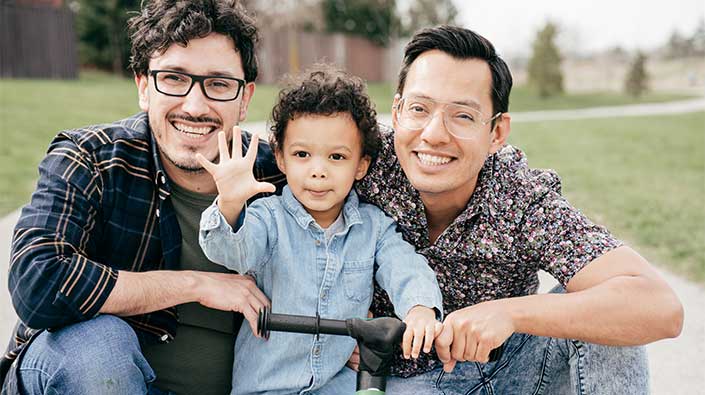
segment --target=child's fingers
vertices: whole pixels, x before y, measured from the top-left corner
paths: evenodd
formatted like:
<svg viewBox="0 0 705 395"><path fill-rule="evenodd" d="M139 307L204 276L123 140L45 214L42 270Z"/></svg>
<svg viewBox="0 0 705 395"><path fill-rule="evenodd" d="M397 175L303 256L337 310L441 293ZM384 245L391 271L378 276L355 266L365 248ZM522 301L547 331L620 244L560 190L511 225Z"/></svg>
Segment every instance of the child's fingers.
<svg viewBox="0 0 705 395"><path fill-rule="evenodd" d="M437 325L435 324L441 324L436 321L430 323L426 326L426 330L424 340L423 351L428 354L431 350L435 337Z"/></svg>
<svg viewBox="0 0 705 395"><path fill-rule="evenodd" d="M413 337L413 329L408 324L407 327L405 331L404 332L402 340L402 347L403 355L405 359L409 359L411 354L411 349Z"/></svg>
<svg viewBox="0 0 705 395"><path fill-rule="evenodd" d="M204 157L201 153L197 153L196 155L196 159L201 166L210 174L213 175L216 169L216 166L211 162Z"/></svg>
<svg viewBox="0 0 705 395"><path fill-rule="evenodd" d="M258 150L258 143L259 137L255 134L254 134L251 139L250 144L246 153L245 160L249 163L254 163Z"/></svg>
<svg viewBox="0 0 705 395"><path fill-rule="evenodd" d="M226 139L224 131L219 131L218 134L219 159L219 163L223 163L229 159L230 159L230 157L228 151Z"/></svg>
<svg viewBox="0 0 705 395"><path fill-rule="evenodd" d="M259 182L257 186L258 193L272 193L276 191L276 187L273 184L265 182Z"/></svg>
<svg viewBox="0 0 705 395"><path fill-rule="evenodd" d="M232 129L232 145L231 149L232 153L232 158L242 158L242 135L240 126L235 125Z"/></svg>
<svg viewBox="0 0 705 395"><path fill-rule="evenodd" d="M414 331L415 332L413 338L412 345L412 349L411 356L415 359L419 357L422 346L424 342L424 335L425 333L423 329L419 329Z"/></svg>

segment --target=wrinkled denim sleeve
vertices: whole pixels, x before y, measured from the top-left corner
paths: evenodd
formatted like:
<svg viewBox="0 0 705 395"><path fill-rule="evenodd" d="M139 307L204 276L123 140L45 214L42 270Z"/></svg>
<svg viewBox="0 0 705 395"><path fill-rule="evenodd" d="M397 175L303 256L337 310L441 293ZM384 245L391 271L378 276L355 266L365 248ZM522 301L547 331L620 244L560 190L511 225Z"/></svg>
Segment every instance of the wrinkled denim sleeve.
<svg viewBox="0 0 705 395"><path fill-rule="evenodd" d="M442 297L434 272L428 265L426 258L416 253L414 247L403 239L400 233L396 231L396 223L380 211L380 218L378 222L380 226L375 255L375 260L378 267L375 277L380 286L387 292L394 307L396 315L403 320L412 307L420 305L436 309L440 321L443 317Z"/></svg>
<svg viewBox="0 0 705 395"><path fill-rule="evenodd" d="M217 200L202 213L199 232L199 243L207 258L216 263L224 266L241 274L251 273L255 274L260 272L263 265L270 260L273 248L276 244L277 238L276 226L272 226L270 213L266 206L261 201L257 201L250 206L245 208L233 229L217 207Z"/></svg>

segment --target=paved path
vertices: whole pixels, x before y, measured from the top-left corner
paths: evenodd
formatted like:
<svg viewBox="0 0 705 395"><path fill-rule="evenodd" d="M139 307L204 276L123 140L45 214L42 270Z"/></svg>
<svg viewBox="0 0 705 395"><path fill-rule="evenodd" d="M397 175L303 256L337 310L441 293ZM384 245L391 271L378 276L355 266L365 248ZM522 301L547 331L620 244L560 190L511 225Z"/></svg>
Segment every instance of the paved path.
<svg viewBox="0 0 705 395"><path fill-rule="evenodd" d="M601 118L624 117L658 115L667 115L700 111L705 111L705 97L662 103L654 103L607 107L595 107L571 110L555 110L520 112L510 112L512 123L517 123L545 121L556 121ZM266 134L266 122L249 122L242 125L244 129L262 135ZM391 114L385 113L377 116L379 122L388 125L392 124Z"/></svg>
<svg viewBox="0 0 705 395"><path fill-rule="evenodd" d="M637 116L664 115L692 112L705 110L705 97L700 98L662 103L654 103L607 107L594 107L582 109L570 110L561 110L539 111L512 113L512 122L552 121L559 120L576 120L592 118L628 117Z"/></svg>
<svg viewBox="0 0 705 395"><path fill-rule="evenodd" d="M705 394L705 288L681 278L662 269L661 271L666 281L673 287L683 303L685 310L685 324L681 336L675 339L656 342L646 346L649 353L653 395L691 394ZM523 113L512 113L514 122L527 122L543 120L564 120L603 117L670 114L705 110L705 98L657 105L648 104L618 107L607 107L565 111L547 111ZM6 278L12 230L19 215L19 209L0 220L0 344L4 344L10 335L16 316L10 302ZM556 281L543 272L541 278L543 291L551 288ZM243 126L248 130L262 133L265 129L265 123L251 123ZM391 124L390 114L383 114L379 117L381 122Z"/></svg>

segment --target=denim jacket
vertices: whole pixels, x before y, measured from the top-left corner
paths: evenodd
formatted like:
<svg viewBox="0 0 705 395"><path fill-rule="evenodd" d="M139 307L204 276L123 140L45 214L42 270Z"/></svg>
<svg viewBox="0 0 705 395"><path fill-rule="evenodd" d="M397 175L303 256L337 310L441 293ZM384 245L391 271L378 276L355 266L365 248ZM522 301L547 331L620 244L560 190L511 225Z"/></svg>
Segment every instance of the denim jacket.
<svg viewBox="0 0 705 395"><path fill-rule="evenodd" d="M343 208L344 230L335 234L326 242L324 231L297 200L286 186L282 195L259 199L246 209L242 226L234 232L214 203L203 213L200 225L199 241L208 259L241 273L249 273L254 276L259 287L271 301L273 313L314 316L318 313L324 319L343 319L367 316L375 280L389 293L397 316L403 319L411 306L422 305L441 311L442 300L434 272L428 267L426 259L415 253L413 246L405 242L396 230L396 224L377 207L359 202L355 191L350 191ZM241 394L265 391L269 393L300 393L320 388L344 367L355 346L354 339L343 336L299 334L272 332L268 340L256 338L247 324L243 325L236 339L232 393Z"/></svg>

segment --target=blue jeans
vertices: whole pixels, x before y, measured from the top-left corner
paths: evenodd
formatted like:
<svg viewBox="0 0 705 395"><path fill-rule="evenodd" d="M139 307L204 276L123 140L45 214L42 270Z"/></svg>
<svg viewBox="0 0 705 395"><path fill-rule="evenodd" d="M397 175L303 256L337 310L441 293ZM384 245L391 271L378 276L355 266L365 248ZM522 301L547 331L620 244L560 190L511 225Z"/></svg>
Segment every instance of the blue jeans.
<svg viewBox="0 0 705 395"><path fill-rule="evenodd" d="M485 364L467 362L457 364L452 373L445 373L440 368L424 374L404 379L397 377L388 377L386 393L390 395L404 394L425 395L447 395L540 394L628 394L633 395L649 393L647 359L644 347L608 347L571 340L559 339L520 334L514 334L505 343L505 350L499 361ZM335 376L333 380L315 393L317 395L354 393L356 375L349 369L345 368Z"/></svg>
<svg viewBox="0 0 705 395"><path fill-rule="evenodd" d="M387 383L387 394L447 395L542 394L587 394L602 395L623 394L638 395L650 393L649 384L648 358L644 347L615 347L598 345L575 340L551 338L515 333L504 344L504 352L498 361L485 364L471 362L457 363L452 373L445 373L441 368L410 378L389 377ZM557 285L550 293L565 293L564 289Z"/></svg>
<svg viewBox="0 0 705 395"><path fill-rule="evenodd" d="M523 394L649 394L648 364L645 349L641 347L608 347L578 341L534 336L523 334L514 334L505 343L504 353L498 361L485 364L469 362L458 363L452 373L446 373L440 368L424 374L408 378L390 377L387 383L387 394L405 394L412 393L417 395L434 394L442 395L461 394L466 395Z"/></svg>
<svg viewBox="0 0 705 395"><path fill-rule="evenodd" d="M156 388L151 388L150 384L155 378L155 374L144 357L135 332L126 322L112 315L102 315L93 319L68 326L53 332L44 331L24 350L19 366L14 366L9 373L2 394L74 394L78 395L109 394L148 394L161 395L167 393Z"/></svg>

